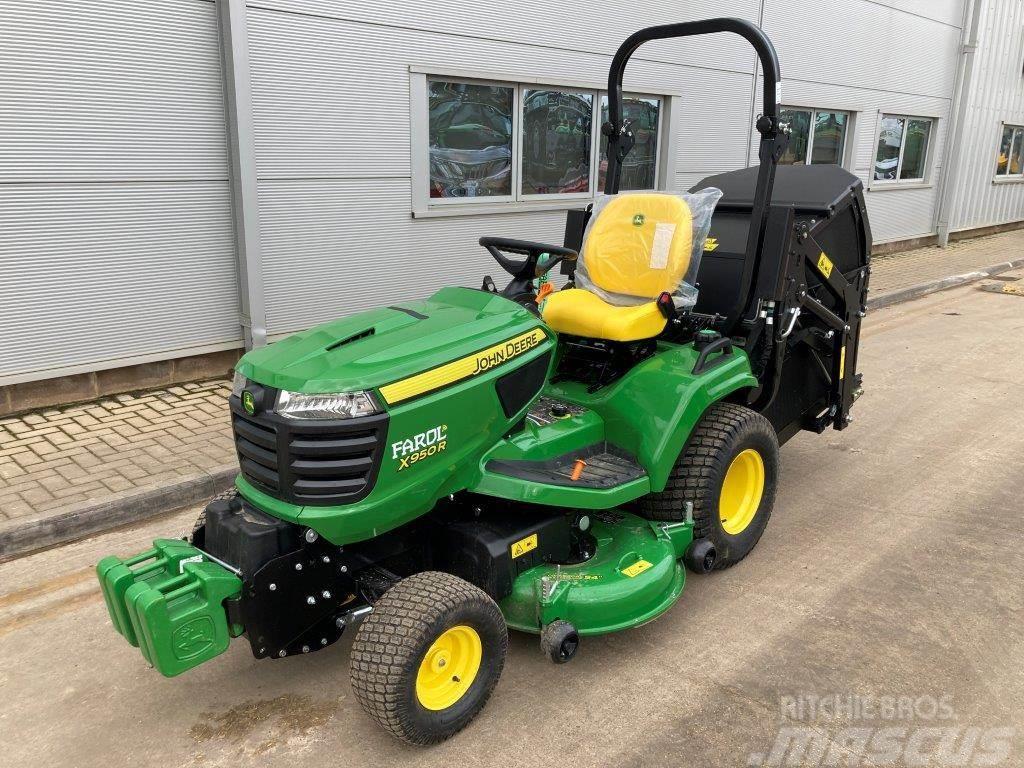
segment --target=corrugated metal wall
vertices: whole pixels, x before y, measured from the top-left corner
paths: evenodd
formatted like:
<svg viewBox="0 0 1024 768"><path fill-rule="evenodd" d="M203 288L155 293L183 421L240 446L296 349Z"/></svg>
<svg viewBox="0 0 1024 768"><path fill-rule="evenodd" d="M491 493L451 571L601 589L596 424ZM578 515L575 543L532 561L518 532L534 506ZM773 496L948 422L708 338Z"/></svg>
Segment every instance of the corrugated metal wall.
<svg viewBox="0 0 1024 768"><path fill-rule="evenodd" d="M56 371L93 370L138 359L172 358L181 350L224 348L240 342L222 87L215 6L199 0L3 0L0 15L0 383L44 378Z"/></svg>
<svg viewBox="0 0 1024 768"><path fill-rule="evenodd" d="M949 215L951 230L960 230L1024 220L1024 180L995 183L995 169L1003 123L1024 125L1024 0L975 0L982 4L975 64L963 133L963 147L956 171Z"/></svg>
<svg viewBox="0 0 1024 768"><path fill-rule="evenodd" d="M259 181L259 215L270 335L285 333L346 313L405 298L425 296L446 283L476 284L484 274L501 270L476 242L485 233L561 242L565 212L555 211L413 219L410 144L410 65L501 73L509 81L527 78L605 82L611 55L624 36L619 7L581 2L555 5L537 0L517 4L512 19L492 4L470 4L456 0L426 4L410 0L386 5L276 0L249 3L248 21ZM653 45L643 50L626 74L631 88L654 93L685 92L676 169L680 187L724 168L743 167L749 122L753 54L740 40L690 45ZM758 18L757 0L737 0L726 5L705 2L683 9L671 2L645 3L643 24L722 14ZM587 18L586 25L565 25L565 18Z"/></svg>
<svg viewBox="0 0 1024 768"><path fill-rule="evenodd" d="M251 0L246 12L253 103L259 230L269 330L272 337L367 307L429 293L446 282L471 283L498 269L475 241L485 233L559 242L565 215L557 210L413 219L410 67L477 72L495 79L604 82L611 55L627 33L646 25L725 15L761 21L780 51L785 103L852 112L849 167L864 179L877 242L934 233L936 186L945 150L964 0L697 0L682 6L675 0L646 0L624 15L622 5L528 0L513 5L455 0L344 3L339 0ZM215 5L207 0L50 0L5 0L0 12L0 384L240 344L224 101ZM739 38L720 37L647 44L628 67L627 90L682 94L672 121L677 139L671 188L685 189L707 175L747 164L755 99L754 54ZM1020 88L997 104L982 94L965 161L988 186L958 200L958 228L1024 217L1024 185L990 185L998 119L1024 121ZM879 114L886 112L936 117L927 182L912 189L878 189L871 182ZM983 71L975 78L992 92L1019 83L1023 0L979 0L988 3Z"/></svg>
<svg viewBox="0 0 1024 768"><path fill-rule="evenodd" d="M962 0L878 3L865 0L821 0L812 4L795 0L765 0L764 27L779 50L784 82L783 102L789 104L840 109L854 113L854 126L847 140L854 142L850 170L863 179L873 235L876 243L900 240L934 233L937 186L949 120L962 13ZM873 184L872 175L878 137L878 120L881 113L913 115L938 118L929 151L927 183L912 189Z"/></svg>

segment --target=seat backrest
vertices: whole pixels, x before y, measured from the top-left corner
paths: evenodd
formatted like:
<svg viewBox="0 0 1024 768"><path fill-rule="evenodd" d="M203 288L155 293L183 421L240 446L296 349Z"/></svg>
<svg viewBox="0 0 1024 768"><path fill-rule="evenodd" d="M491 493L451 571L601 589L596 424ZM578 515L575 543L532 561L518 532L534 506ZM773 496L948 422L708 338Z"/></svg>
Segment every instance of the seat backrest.
<svg viewBox="0 0 1024 768"><path fill-rule="evenodd" d="M693 234L691 211L686 201L676 195L652 193L626 193L609 198L591 223L584 240L581 258L586 278L603 292L653 300L663 292L674 293L679 287L690 265Z"/></svg>

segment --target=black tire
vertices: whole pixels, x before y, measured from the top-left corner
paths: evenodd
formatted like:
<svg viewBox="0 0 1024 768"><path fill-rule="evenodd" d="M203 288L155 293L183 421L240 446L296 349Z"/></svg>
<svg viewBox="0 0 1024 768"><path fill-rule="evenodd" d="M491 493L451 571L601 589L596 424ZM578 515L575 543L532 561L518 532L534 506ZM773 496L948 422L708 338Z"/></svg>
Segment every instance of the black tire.
<svg viewBox="0 0 1024 768"><path fill-rule="evenodd" d="M570 623L563 620L556 620L544 628L541 633L540 642L542 653L554 663L559 664L568 663L575 655L580 645L580 637L575 627Z"/></svg>
<svg viewBox="0 0 1024 768"><path fill-rule="evenodd" d="M453 575L440 572L422 572L404 579L389 589L376 603L372 612L360 626L352 647L350 672L353 691L364 711L381 726L402 740L417 745L427 745L443 741L463 729L483 708L500 676L507 651L508 633L504 618L494 601L479 588ZM428 651L443 633L457 627L471 627L478 635L482 651L479 668L472 682L456 701L443 709L427 709L417 695L417 676Z"/></svg>
<svg viewBox="0 0 1024 768"><path fill-rule="evenodd" d="M714 566L716 570L727 568L739 562L751 552L765 530L773 508L779 473L779 449L777 435L768 420L751 409L728 403L716 403L709 408L695 427L662 492L651 494L639 501L638 512L649 520L680 521L686 519L686 502L693 502L694 539L706 538L714 544L717 553ZM735 533L730 533L724 528L719 508L723 482L734 458L747 449L756 449L763 463L764 483L760 503L746 527Z"/></svg>

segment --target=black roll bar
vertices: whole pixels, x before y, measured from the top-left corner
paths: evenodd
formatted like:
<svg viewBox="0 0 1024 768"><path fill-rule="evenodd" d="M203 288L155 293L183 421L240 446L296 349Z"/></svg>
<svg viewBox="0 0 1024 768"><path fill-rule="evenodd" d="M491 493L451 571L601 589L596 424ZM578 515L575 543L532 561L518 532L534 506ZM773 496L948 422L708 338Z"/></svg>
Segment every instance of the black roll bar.
<svg viewBox="0 0 1024 768"><path fill-rule="evenodd" d="M777 54L771 41L760 27L743 19L725 17L644 28L631 35L618 48L611 63L608 81L609 117L601 130L608 139L605 194L618 194L623 160L633 147L634 136L622 114L622 79L627 64L632 55L643 43L655 40L728 32L740 35L753 46L759 59L763 76L762 111L755 124L760 136L758 155L760 164L754 193L751 223L747 241L739 310L745 314L760 266L760 254L766 228L777 163L788 142L788 134L780 130L778 118L781 76Z"/></svg>
<svg viewBox="0 0 1024 768"><path fill-rule="evenodd" d="M609 138L605 193L617 194L621 172L621 161L631 148L633 142L627 140L628 126L623 126L622 111L622 80L627 63L633 54L643 43L655 40L727 32L735 33L745 38L754 48L759 58L763 75L762 117L771 120L763 131L760 119L757 127L763 136L766 130L777 131L779 85L781 78L779 62L774 46L761 28L751 22L741 19L725 17L650 27L635 32L619 46L612 60L608 76L609 117L602 130Z"/></svg>

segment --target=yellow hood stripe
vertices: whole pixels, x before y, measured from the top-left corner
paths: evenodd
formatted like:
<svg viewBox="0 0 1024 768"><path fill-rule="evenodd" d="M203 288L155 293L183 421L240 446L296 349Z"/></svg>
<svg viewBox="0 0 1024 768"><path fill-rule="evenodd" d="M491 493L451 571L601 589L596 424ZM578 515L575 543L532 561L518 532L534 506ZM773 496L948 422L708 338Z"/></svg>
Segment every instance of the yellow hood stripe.
<svg viewBox="0 0 1024 768"><path fill-rule="evenodd" d="M387 404L392 405L417 396L455 383L496 367L537 347L546 337L542 329L536 328L530 331L465 357L413 376L381 387L380 392Z"/></svg>

